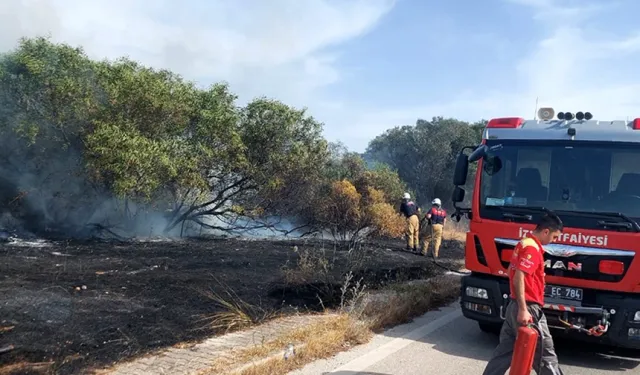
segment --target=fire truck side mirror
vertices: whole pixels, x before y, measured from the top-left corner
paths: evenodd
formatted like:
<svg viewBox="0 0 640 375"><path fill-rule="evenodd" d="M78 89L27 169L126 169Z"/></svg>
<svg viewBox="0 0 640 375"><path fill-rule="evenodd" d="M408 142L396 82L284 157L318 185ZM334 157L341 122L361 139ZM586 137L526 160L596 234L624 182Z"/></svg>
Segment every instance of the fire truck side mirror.
<svg viewBox="0 0 640 375"><path fill-rule="evenodd" d="M469 155L468 160L470 162L475 162L479 160L484 158L487 155L488 151L488 146L484 145L481 145L478 147Z"/></svg>
<svg viewBox="0 0 640 375"><path fill-rule="evenodd" d="M452 196L452 201L456 203L462 202L464 200L465 194L466 193L464 189L459 186L456 186L453 191Z"/></svg>
<svg viewBox="0 0 640 375"><path fill-rule="evenodd" d="M454 185L459 186L465 185L467 177L468 171L468 156L461 151L458 155L456 162L454 173L454 182L453 180Z"/></svg>

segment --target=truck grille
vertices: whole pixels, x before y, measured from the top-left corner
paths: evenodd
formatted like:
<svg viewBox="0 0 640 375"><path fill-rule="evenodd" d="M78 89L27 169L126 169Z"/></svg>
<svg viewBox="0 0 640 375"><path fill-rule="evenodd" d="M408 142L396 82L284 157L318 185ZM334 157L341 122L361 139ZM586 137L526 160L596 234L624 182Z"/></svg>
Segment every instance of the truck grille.
<svg viewBox="0 0 640 375"><path fill-rule="evenodd" d="M618 282L623 279L635 255L633 251L594 248L560 244L550 244L545 247L545 271L547 275L578 279L590 280L608 282ZM496 238L495 243L501 263L504 268L508 267L513 250L518 242L518 240L512 239ZM624 271L619 275L604 274L600 272L600 262L604 260L620 262L624 264Z"/></svg>

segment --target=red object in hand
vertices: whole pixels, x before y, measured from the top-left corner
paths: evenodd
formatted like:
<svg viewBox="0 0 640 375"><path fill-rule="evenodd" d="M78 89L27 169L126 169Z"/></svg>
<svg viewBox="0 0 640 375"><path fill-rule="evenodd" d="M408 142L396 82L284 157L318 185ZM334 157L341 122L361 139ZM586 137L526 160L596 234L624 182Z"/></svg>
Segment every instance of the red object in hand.
<svg viewBox="0 0 640 375"><path fill-rule="evenodd" d="M517 332L517 336L514 348L509 375L530 375L532 367L539 335L537 330L528 326L521 326Z"/></svg>

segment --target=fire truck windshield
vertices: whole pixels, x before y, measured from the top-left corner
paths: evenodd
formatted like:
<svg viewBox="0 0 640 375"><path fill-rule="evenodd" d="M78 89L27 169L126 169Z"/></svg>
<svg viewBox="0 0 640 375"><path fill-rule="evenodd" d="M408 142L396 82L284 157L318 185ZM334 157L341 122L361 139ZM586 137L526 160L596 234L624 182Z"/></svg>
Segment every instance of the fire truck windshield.
<svg viewBox="0 0 640 375"><path fill-rule="evenodd" d="M640 145L628 143L561 141L488 140L486 144L492 149L483 162L480 191L480 216L488 219L503 220L531 220L531 212L537 211L526 209L537 207L557 211L567 226L584 228L603 229L603 223L611 223L610 228L625 227L621 223L632 221L640 222L640 165L637 161L640 157ZM522 215L517 214L518 207L524 208ZM608 216L605 222L602 216Z"/></svg>

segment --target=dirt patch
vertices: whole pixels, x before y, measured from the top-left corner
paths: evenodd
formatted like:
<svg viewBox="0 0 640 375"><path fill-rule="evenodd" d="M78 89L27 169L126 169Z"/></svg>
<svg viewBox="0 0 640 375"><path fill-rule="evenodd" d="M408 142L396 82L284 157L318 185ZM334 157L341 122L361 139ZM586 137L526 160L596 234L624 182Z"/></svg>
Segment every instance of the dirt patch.
<svg viewBox="0 0 640 375"><path fill-rule="evenodd" d="M38 363L37 373L50 371L60 375L82 373L168 346L201 340L223 331L206 324L203 318L228 310L208 296L207 291L222 294L231 290L238 299L269 313L267 317L307 310L317 310L337 304L335 296L345 273L353 266L353 253L322 242L226 240L191 240L166 242L94 243L55 242L47 246L0 246L0 327L13 327L0 331L0 349L13 344L13 349L0 355L3 364ZM403 251L400 241L368 243L359 253L358 266L352 271L355 279L361 278L371 290L395 281L430 277L446 271L426 258ZM332 262L332 267L315 285L295 284L287 280L282 269L297 264L303 249L313 253L323 252ZM457 241L446 241L441 252L445 266L459 268L462 251ZM319 298L318 289L335 291ZM53 363L43 371L42 363Z"/></svg>

